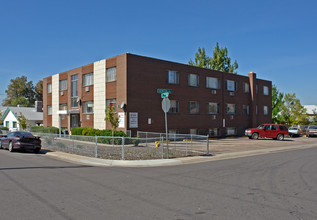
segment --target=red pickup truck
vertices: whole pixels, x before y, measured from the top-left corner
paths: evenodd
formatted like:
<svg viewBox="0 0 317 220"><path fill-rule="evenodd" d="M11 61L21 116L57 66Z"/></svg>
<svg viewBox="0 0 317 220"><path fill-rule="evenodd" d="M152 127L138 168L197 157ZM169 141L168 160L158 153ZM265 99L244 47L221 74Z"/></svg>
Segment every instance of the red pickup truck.
<svg viewBox="0 0 317 220"><path fill-rule="evenodd" d="M259 137L266 138L271 138L279 140L284 140L284 137L290 133L288 133L288 129L285 125L277 124L262 124L256 128L250 128L245 130L245 135L249 137L251 139L258 139Z"/></svg>

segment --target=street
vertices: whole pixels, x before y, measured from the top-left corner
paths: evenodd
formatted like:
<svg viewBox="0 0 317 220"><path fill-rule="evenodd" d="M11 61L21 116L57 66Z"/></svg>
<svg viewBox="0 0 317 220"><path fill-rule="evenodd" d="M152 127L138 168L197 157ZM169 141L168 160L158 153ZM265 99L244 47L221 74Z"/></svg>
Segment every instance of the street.
<svg viewBox="0 0 317 220"><path fill-rule="evenodd" d="M177 166L142 168L120 167L95 167L69 163L49 158L44 153L40 154L24 153L17 152L11 153L5 150L0 150L0 177L1 219L317 219L317 147L296 150L232 159Z"/></svg>

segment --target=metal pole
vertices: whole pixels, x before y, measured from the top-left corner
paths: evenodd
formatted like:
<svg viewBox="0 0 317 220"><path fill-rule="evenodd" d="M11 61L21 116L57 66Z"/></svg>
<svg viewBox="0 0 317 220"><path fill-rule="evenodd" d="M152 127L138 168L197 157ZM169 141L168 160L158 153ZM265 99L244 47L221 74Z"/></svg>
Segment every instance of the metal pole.
<svg viewBox="0 0 317 220"><path fill-rule="evenodd" d="M166 136L166 142L167 148L166 146L167 152L167 159L169 159L169 155L168 140L168 135L167 120L167 112L165 112L165 122Z"/></svg>
<svg viewBox="0 0 317 220"><path fill-rule="evenodd" d="M98 146L97 141L98 137L96 135L95 137L95 156L97 159L98 155Z"/></svg>
<svg viewBox="0 0 317 220"><path fill-rule="evenodd" d="M185 138L186 142L186 156L188 156L188 148L187 137Z"/></svg>
<svg viewBox="0 0 317 220"><path fill-rule="evenodd" d="M191 135L191 153L192 151L192 133Z"/></svg>
<svg viewBox="0 0 317 220"><path fill-rule="evenodd" d="M147 141L148 136L146 131L146 146L147 148L148 139Z"/></svg>
<svg viewBox="0 0 317 220"><path fill-rule="evenodd" d="M123 153L125 153L124 150L124 142L125 140L123 136L122 139L122 160L126 159L125 158L125 154Z"/></svg>
<svg viewBox="0 0 317 220"><path fill-rule="evenodd" d="M207 135L207 156L209 153L209 135Z"/></svg>
<svg viewBox="0 0 317 220"><path fill-rule="evenodd" d="M164 159L164 141L163 143L164 138L162 137L160 137L161 146L162 152L162 159Z"/></svg>
<svg viewBox="0 0 317 220"><path fill-rule="evenodd" d="M61 138L61 115L59 113L59 138Z"/></svg>

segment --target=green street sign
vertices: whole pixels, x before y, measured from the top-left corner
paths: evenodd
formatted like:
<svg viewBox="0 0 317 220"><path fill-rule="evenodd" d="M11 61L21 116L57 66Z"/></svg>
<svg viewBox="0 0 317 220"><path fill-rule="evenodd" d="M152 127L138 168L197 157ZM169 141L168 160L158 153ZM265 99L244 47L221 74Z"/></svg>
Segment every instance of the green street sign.
<svg viewBox="0 0 317 220"><path fill-rule="evenodd" d="M166 92L161 94L161 98L168 98L169 94L170 93Z"/></svg>
<svg viewBox="0 0 317 220"><path fill-rule="evenodd" d="M157 89L157 93L162 93L160 94L164 93L167 93L172 94L172 89Z"/></svg>

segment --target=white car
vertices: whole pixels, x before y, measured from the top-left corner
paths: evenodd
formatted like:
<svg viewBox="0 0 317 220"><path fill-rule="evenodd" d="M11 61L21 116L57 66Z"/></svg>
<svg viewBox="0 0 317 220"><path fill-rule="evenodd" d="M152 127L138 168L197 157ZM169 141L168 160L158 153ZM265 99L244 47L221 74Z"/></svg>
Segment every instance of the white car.
<svg viewBox="0 0 317 220"><path fill-rule="evenodd" d="M299 127L291 127L287 130L289 131L289 135L292 137L296 136L300 136L300 129L297 128Z"/></svg>

